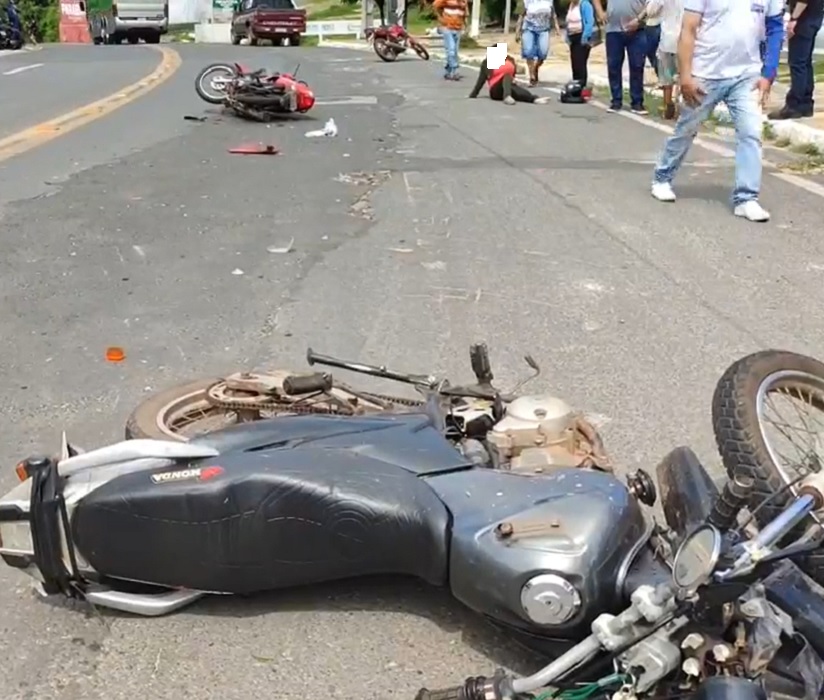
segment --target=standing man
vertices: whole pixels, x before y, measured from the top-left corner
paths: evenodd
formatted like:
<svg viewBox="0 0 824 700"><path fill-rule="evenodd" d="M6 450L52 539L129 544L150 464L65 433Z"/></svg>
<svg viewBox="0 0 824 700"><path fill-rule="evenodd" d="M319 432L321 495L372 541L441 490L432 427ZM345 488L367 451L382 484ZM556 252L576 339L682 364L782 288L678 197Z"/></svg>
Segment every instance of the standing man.
<svg viewBox="0 0 824 700"><path fill-rule="evenodd" d="M793 119L814 116L814 92L815 86L813 62L813 54L816 36L821 28L824 17L824 0L790 0L789 4L790 18L787 26L788 46L788 57L791 85L785 99L785 105L780 109L768 115L770 119Z"/></svg>
<svg viewBox="0 0 824 700"><path fill-rule="evenodd" d="M434 0L433 6L438 18L446 55L445 80L460 80L458 72L460 39L465 26L467 10L467 0Z"/></svg>
<svg viewBox="0 0 824 700"><path fill-rule="evenodd" d="M605 44L608 74L611 96L610 111L616 112L622 109L623 101L623 70L625 54L629 64L629 87L632 112L645 116L648 112L644 109L644 70L646 59L646 37L644 27L647 14L647 0L608 0L606 13L606 37Z"/></svg>
<svg viewBox="0 0 824 700"><path fill-rule="evenodd" d="M702 124L721 101L726 103L736 129L735 183L732 200L735 215L752 221L765 222L771 217L758 202L762 177L762 106L766 101L777 70L783 38L783 0L684 0L684 13L678 47L680 91L684 104L673 135L668 138L654 170L652 196L660 201L674 202L676 197L671 184ZM762 39L765 43L763 66L761 58Z"/></svg>

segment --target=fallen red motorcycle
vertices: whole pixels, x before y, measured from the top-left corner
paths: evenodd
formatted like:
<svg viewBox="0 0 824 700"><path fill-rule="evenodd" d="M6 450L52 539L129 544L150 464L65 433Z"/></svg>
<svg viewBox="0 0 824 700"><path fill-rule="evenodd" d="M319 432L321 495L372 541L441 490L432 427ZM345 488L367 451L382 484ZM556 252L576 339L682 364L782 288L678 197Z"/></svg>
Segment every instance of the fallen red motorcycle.
<svg viewBox="0 0 824 700"><path fill-rule="evenodd" d="M423 60L429 60L430 56L427 48L411 36L401 24L397 23L389 26L384 25L366 30L366 39L373 47L378 57L387 62L393 62L410 48Z"/></svg>
<svg viewBox="0 0 824 700"><path fill-rule="evenodd" d="M209 104L223 105L233 110L238 116L259 121L268 121L280 115L294 113L306 113L315 105L315 95L306 82L296 78L297 68L294 73L269 73L264 69L250 71L239 63L215 63L207 66L199 73L195 80L195 89L200 98Z"/></svg>

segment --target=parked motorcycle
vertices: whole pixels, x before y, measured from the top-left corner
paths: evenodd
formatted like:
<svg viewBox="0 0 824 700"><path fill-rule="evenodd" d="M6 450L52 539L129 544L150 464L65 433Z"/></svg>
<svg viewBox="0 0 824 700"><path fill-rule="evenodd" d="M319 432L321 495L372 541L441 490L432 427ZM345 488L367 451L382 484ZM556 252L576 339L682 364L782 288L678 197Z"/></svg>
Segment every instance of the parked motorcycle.
<svg viewBox="0 0 824 700"><path fill-rule="evenodd" d="M286 73L268 73L263 69L251 71L239 63L215 63L207 66L199 73L195 80L195 88L198 95L207 103L226 106L231 109L239 116L260 121L268 121L281 115L292 113L306 113L314 106L315 96L307 83L296 78L297 68L294 74Z"/></svg>
<svg viewBox="0 0 824 700"><path fill-rule="evenodd" d="M423 60L429 60L430 56L427 48L411 36L400 22L388 26L383 24L379 27L366 29L366 41L371 44L378 57L387 62L393 62L410 48Z"/></svg>
<svg viewBox="0 0 824 700"><path fill-rule="evenodd" d="M12 0L8 0L4 11L5 17L0 17L0 50L18 50L24 46L24 39L21 20L16 6Z"/></svg>

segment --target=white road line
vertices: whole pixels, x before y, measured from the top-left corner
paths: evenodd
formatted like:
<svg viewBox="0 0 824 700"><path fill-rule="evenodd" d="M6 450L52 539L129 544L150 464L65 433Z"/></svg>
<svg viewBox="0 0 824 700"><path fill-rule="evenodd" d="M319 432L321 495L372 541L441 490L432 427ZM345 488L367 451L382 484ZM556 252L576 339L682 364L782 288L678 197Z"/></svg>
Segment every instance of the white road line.
<svg viewBox="0 0 824 700"><path fill-rule="evenodd" d="M14 75L33 69L38 68L43 66L45 64L39 63L35 63L37 64L32 64L18 67L4 72L1 74L7 76Z"/></svg>

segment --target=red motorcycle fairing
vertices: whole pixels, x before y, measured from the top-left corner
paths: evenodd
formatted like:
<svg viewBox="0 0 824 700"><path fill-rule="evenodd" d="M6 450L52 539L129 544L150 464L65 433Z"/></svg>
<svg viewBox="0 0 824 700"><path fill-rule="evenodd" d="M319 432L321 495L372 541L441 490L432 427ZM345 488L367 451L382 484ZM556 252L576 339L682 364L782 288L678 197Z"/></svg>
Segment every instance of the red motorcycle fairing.
<svg viewBox="0 0 824 700"><path fill-rule="evenodd" d="M289 74L278 74L274 80L274 85L282 88L286 90L294 89L296 94L296 111L301 112L307 111L313 107L315 102L315 97L313 92L305 82L297 80Z"/></svg>

